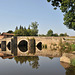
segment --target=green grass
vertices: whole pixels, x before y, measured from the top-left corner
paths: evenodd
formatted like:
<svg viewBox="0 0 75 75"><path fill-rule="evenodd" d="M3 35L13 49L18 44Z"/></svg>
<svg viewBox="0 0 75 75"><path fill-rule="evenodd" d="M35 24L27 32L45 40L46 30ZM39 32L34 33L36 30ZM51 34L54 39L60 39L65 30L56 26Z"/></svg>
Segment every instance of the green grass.
<svg viewBox="0 0 75 75"><path fill-rule="evenodd" d="M75 51L75 44L72 44L71 47L72 51Z"/></svg>
<svg viewBox="0 0 75 75"><path fill-rule="evenodd" d="M67 42L66 43L62 43L61 39L59 44L61 48L61 50L64 52L68 52L66 53L70 52L75 51L75 44L71 44Z"/></svg>
<svg viewBox="0 0 75 75"><path fill-rule="evenodd" d="M71 65L74 66L75 66L75 59L72 59L71 61Z"/></svg>

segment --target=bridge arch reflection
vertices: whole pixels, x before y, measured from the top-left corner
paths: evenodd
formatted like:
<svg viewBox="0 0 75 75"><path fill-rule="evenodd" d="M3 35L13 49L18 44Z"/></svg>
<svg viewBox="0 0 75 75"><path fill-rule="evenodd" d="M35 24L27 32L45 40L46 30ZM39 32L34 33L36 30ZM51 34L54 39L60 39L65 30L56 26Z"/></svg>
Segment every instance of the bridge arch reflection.
<svg viewBox="0 0 75 75"><path fill-rule="evenodd" d="M7 46L10 51L10 46L11 42L8 42Z"/></svg>

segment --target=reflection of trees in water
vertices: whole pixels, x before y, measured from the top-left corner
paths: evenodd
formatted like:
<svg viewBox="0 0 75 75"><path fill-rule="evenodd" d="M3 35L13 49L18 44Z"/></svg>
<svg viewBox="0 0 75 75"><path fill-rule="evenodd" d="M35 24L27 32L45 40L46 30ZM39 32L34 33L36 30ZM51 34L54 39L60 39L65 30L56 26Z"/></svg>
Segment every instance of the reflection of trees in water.
<svg viewBox="0 0 75 75"><path fill-rule="evenodd" d="M54 57L50 57L48 58L52 60L53 58Z"/></svg>
<svg viewBox="0 0 75 75"><path fill-rule="evenodd" d="M34 68L38 69L39 65L40 66L38 61L39 59L39 57L37 56L33 57L35 56L17 56L19 57L14 57L14 58L16 62L16 63L20 62L20 64L26 63L28 60L30 67L31 65L33 69Z"/></svg>
<svg viewBox="0 0 75 75"><path fill-rule="evenodd" d="M75 67L72 66L68 68L66 70L66 75L75 75Z"/></svg>
<svg viewBox="0 0 75 75"><path fill-rule="evenodd" d="M75 66L71 66L70 64L62 62L59 63L64 67L65 71L66 69L65 75L75 75Z"/></svg>

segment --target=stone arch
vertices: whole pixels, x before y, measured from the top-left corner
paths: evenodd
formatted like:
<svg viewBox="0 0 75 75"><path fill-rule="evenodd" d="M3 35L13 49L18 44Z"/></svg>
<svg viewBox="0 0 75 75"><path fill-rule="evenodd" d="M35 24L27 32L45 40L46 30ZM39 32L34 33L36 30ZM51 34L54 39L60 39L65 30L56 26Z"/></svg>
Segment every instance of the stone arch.
<svg viewBox="0 0 75 75"><path fill-rule="evenodd" d="M25 40L21 40L18 45L19 50L22 52L26 52L28 49L28 42Z"/></svg>
<svg viewBox="0 0 75 75"><path fill-rule="evenodd" d="M37 48L40 50L42 50L42 42L40 42L37 44Z"/></svg>
<svg viewBox="0 0 75 75"><path fill-rule="evenodd" d="M10 51L10 46L11 42L8 42L7 46Z"/></svg>

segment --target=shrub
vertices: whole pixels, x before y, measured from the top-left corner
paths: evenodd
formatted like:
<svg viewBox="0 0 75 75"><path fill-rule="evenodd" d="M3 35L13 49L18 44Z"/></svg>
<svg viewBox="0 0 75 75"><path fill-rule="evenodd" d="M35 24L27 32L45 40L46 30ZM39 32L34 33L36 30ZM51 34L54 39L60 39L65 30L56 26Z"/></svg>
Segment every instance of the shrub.
<svg viewBox="0 0 75 75"><path fill-rule="evenodd" d="M71 65L74 66L75 66L75 59L72 59L71 61Z"/></svg>
<svg viewBox="0 0 75 75"><path fill-rule="evenodd" d="M75 44L72 44L71 47L72 51L75 51Z"/></svg>

